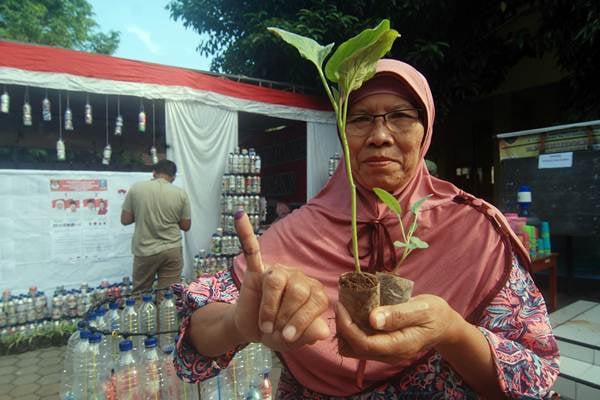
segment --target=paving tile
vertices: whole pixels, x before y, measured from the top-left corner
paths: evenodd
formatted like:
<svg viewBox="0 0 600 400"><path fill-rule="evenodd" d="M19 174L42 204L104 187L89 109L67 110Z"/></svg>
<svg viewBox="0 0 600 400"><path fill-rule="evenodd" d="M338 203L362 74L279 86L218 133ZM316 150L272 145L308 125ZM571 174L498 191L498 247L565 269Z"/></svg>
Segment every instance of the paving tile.
<svg viewBox="0 0 600 400"><path fill-rule="evenodd" d="M40 368L44 368L56 365L63 365L63 361L59 359L54 358L51 358L47 359L40 359L38 360L36 366L37 364Z"/></svg>
<svg viewBox="0 0 600 400"><path fill-rule="evenodd" d="M551 389L557 392L563 397L567 397L575 400L576 392L576 383L563 377L559 376L556 381L554 387Z"/></svg>
<svg viewBox="0 0 600 400"><path fill-rule="evenodd" d="M8 366L4 367L0 367L0 376L8 375L12 374L15 369L15 367L13 366Z"/></svg>
<svg viewBox="0 0 600 400"><path fill-rule="evenodd" d="M591 366L591 365L578 360L572 359L568 357L564 356L560 360L560 371L562 375L580 378Z"/></svg>
<svg viewBox="0 0 600 400"><path fill-rule="evenodd" d="M1 356L0 359L0 367L15 365L18 360L16 356Z"/></svg>
<svg viewBox="0 0 600 400"><path fill-rule="evenodd" d="M590 382L596 385L600 385L600 366L596 366L594 365L587 369L583 375L582 373L581 379L586 380L584 381ZM597 398L600 399L600 397Z"/></svg>
<svg viewBox="0 0 600 400"><path fill-rule="evenodd" d="M40 353L39 357L42 359L50 359L48 358L57 359L62 359L64 356L65 347L60 347L62 348L52 348L46 349L42 352Z"/></svg>
<svg viewBox="0 0 600 400"><path fill-rule="evenodd" d="M56 383L60 383L61 378L61 374L59 373L55 373L40 378L38 381L39 384L43 385Z"/></svg>
<svg viewBox="0 0 600 400"><path fill-rule="evenodd" d="M29 374L25 375L19 376L14 379L14 385L17 386L38 382L41 379L39 375L35 374Z"/></svg>
<svg viewBox="0 0 600 400"><path fill-rule="evenodd" d="M17 367L21 368L38 365L39 361L39 359L37 358L25 358L27 359L22 359L17 362Z"/></svg>
<svg viewBox="0 0 600 400"><path fill-rule="evenodd" d="M0 386L5 385L10 383L15 379L14 375L10 374L5 375L1 376L0 377Z"/></svg>
<svg viewBox="0 0 600 400"><path fill-rule="evenodd" d="M39 368L38 373L39 375L44 376L49 375L55 373L60 373L62 374L64 367L62 364L57 363L57 364L49 366L43 368Z"/></svg>
<svg viewBox="0 0 600 400"><path fill-rule="evenodd" d="M39 351L29 351L27 352L21 353L17 355L17 358L21 360L30 359L35 359L39 358Z"/></svg>
<svg viewBox="0 0 600 400"><path fill-rule="evenodd" d="M581 384L577 384L577 393L576 400L596 400L600 399L600 390Z"/></svg>
<svg viewBox="0 0 600 400"><path fill-rule="evenodd" d="M41 385L40 387L36 392L37 395L42 398L54 398L54 399L58 398L59 393L60 385L59 383L51 383L53 384L49 384Z"/></svg>
<svg viewBox="0 0 600 400"><path fill-rule="evenodd" d="M561 356L564 356L592 364L594 359L594 352L588 348L570 343L565 342L558 340L558 344Z"/></svg>
<svg viewBox="0 0 600 400"><path fill-rule="evenodd" d="M550 314L551 325L555 328L559 325L592 308L599 304L593 302L587 301L579 300Z"/></svg>
<svg viewBox="0 0 600 400"><path fill-rule="evenodd" d="M14 389L14 385L11 383L7 384L0 384L0 399L3 399L4 397L8 397L8 393L9 393Z"/></svg>
<svg viewBox="0 0 600 400"><path fill-rule="evenodd" d="M14 397L19 398L24 397L26 395L34 394L39 387L41 385L39 385L35 383L31 383L31 384L22 385L14 387L14 389L8 394Z"/></svg>
<svg viewBox="0 0 600 400"><path fill-rule="evenodd" d="M29 366L24 368L17 368L13 374L17 377L31 374L35 374L38 373L38 366L34 365L33 366Z"/></svg>
<svg viewBox="0 0 600 400"><path fill-rule="evenodd" d="M594 353L594 364L600 366L600 350L595 350Z"/></svg>

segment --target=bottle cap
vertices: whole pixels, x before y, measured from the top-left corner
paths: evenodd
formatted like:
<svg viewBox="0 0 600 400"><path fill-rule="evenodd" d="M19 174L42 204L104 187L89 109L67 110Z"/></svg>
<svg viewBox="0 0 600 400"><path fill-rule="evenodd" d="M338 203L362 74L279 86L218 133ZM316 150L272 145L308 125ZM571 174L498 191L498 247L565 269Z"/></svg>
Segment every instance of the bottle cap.
<svg viewBox="0 0 600 400"><path fill-rule="evenodd" d="M80 339L88 339L90 335L90 332L88 330L84 329L83 328L80 332Z"/></svg>
<svg viewBox="0 0 600 400"><path fill-rule="evenodd" d="M99 316L104 316L106 313L106 309L102 306L100 306L96 311L96 315Z"/></svg>
<svg viewBox="0 0 600 400"><path fill-rule="evenodd" d="M142 300L145 302L151 302L152 300L152 295L148 293L144 294L143 293Z"/></svg>
<svg viewBox="0 0 600 400"><path fill-rule="evenodd" d="M115 310L119 308L119 306L118 302L114 301L109 304L109 309L111 310Z"/></svg>
<svg viewBox="0 0 600 400"><path fill-rule="evenodd" d="M173 293L170 291L168 291L164 293L164 298L167 299L172 299L173 297Z"/></svg>
<svg viewBox="0 0 600 400"><path fill-rule="evenodd" d="M154 337L147 337L144 341L144 346L147 348L152 348L156 347L157 343L156 338Z"/></svg>
<svg viewBox="0 0 600 400"><path fill-rule="evenodd" d="M174 346L172 345L168 345L163 348L163 353L166 354L171 354L174 350Z"/></svg>
<svg viewBox="0 0 600 400"><path fill-rule="evenodd" d="M95 332L91 334L90 335L90 343L100 343L102 340L102 334L99 332Z"/></svg>
<svg viewBox="0 0 600 400"><path fill-rule="evenodd" d="M81 320L77 323L77 329L80 330L84 330L87 325L85 321Z"/></svg>
<svg viewBox="0 0 600 400"><path fill-rule="evenodd" d="M119 343L119 347L120 351L124 352L125 351L131 351L133 347L132 342L132 341L127 339L125 340L124 340Z"/></svg>
<svg viewBox="0 0 600 400"><path fill-rule="evenodd" d="M126 304L127 306L131 306L135 305L136 300L134 299L136 298L131 297L126 299Z"/></svg>

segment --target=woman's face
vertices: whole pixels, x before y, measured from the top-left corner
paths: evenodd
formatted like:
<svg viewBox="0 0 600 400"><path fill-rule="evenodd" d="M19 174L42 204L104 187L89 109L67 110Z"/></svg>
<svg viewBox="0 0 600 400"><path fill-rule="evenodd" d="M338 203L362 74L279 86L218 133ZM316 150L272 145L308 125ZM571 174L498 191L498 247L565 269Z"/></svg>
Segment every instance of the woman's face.
<svg viewBox="0 0 600 400"><path fill-rule="evenodd" d="M405 122L401 129L391 127L380 117L375 119L370 128L347 135L353 174L360 185L368 189L378 187L392 193L407 183L416 172L420 160L419 153L424 134L424 125L417 119L411 119ZM406 98L391 94L373 94L351 105L348 112L348 121L351 121L353 115L379 115L398 110L415 108ZM346 132L350 132L348 126Z"/></svg>

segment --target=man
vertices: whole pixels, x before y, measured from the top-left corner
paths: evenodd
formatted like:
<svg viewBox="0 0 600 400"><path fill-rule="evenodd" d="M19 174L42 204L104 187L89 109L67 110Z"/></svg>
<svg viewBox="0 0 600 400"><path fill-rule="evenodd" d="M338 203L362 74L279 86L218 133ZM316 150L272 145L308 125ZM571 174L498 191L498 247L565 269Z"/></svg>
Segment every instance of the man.
<svg viewBox="0 0 600 400"><path fill-rule="evenodd" d="M164 288L179 281L182 268L182 242L180 230L187 231L191 228L191 214L188 196L184 190L173 185L177 169L174 162L167 160L161 160L153 167L153 180L134 184L127 194L122 208L121 222L124 226L135 222L135 228L132 240L132 252L134 256L133 271L133 291L151 288L155 276L158 276L158 288Z"/></svg>

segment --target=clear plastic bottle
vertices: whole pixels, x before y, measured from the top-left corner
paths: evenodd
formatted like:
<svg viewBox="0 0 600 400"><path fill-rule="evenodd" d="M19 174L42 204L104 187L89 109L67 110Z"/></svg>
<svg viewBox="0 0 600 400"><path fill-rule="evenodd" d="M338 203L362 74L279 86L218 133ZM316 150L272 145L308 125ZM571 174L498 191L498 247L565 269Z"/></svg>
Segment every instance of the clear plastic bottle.
<svg viewBox="0 0 600 400"><path fill-rule="evenodd" d="M126 301L125 307L122 312L120 322L121 330L126 332L133 333L139 333L138 314L135 308L135 298L127 298ZM136 336L133 345L133 349L134 353L137 353L139 340Z"/></svg>
<svg viewBox="0 0 600 400"><path fill-rule="evenodd" d="M173 300L173 292L169 291L165 293L165 294L158 308L159 319L158 319L161 332L177 330L177 310L175 307L175 303ZM162 350L167 346L172 345L175 338L175 333L168 333L160 335L160 346Z"/></svg>
<svg viewBox="0 0 600 400"><path fill-rule="evenodd" d="M119 312L119 305L117 301L112 301L109 306L109 311L106 317L107 322L108 330L112 332L118 331L120 330L121 322ZM118 362L119 356L119 342L122 337L115 335L111 335L108 339L109 346L108 344L109 351L115 364Z"/></svg>
<svg viewBox="0 0 600 400"><path fill-rule="evenodd" d="M72 399L74 395L73 382L74 384L74 355L75 349L81 339L81 332L85 329L86 325L84 321L79 321L77 325L77 329L69 338L65 352L64 367L62 373L61 380L60 399Z"/></svg>
<svg viewBox="0 0 600 400"><path fill-rule="evenodd" d="M148 336L152 336L156 335L156 307L152 301L152 295L149 293L145 293L142 297L143 304L140 308L140 333L146 334Z"/></svg>
<svg viewBox="0 0 600 400"><path fill-rule="evenodd" d="M104 306L100 306L96 311L96 325L98 330L105 332L110 331L108 321L106 317L107 310ZM101 352L107 352L109 348L108 345L108 336L103 334L102 342L101 347Z"/></svg>
<svg viewBox="0 0 600 400"><path fill-rule="evenodd" d="M157 351L157 341L155 337L147 337L144 342L145 349L144 358L142 365L141 382L142 382L143 398L145 400L157 400L161 398L160 391L165 382L160 360Z"/></svg>
<svg viewBox="0 0 600 400"><path fill-rule="evenodd" d="M106 385L109 381L111 375L111 371L107 362L108 360L106 356L101 353L101 344L103 335L99 332L94 332L89 338L89 346L87 356L86 378L87 382L87 395L86 399L91 400L105 400L105 395Z"/></svg>
<svg viewBox="0 0 600 400"><path fill-rule="evenodd" d="M141 394L138 371L134 357L132 353L133 345L131 340L124 340L119 343L120 353L120 357L118 367L115 374L116 380L116 393L119 400L141 400Z"/></svg>
<svg viewBox="0 0 600 400"><path fill-rule="evenodd" d="M87 393L87 362L89 346L89 341L90 331L83 329L85 330L80 331L80 339L75 348L73 354L73 383L72 385L73 397L66 397L69 399L73 398L78 399L84 398Z"/></svg>
<svg viewBox="0 0 600 400"><path fill-rule="evenodd" d="M175 368L173 362L173 354L174 346L171 344L163 348L161 360L161 365L164 377L164 381L160 391L161 399L173 399L180 400L180 388L179 379L176 374Z"/></svg>

